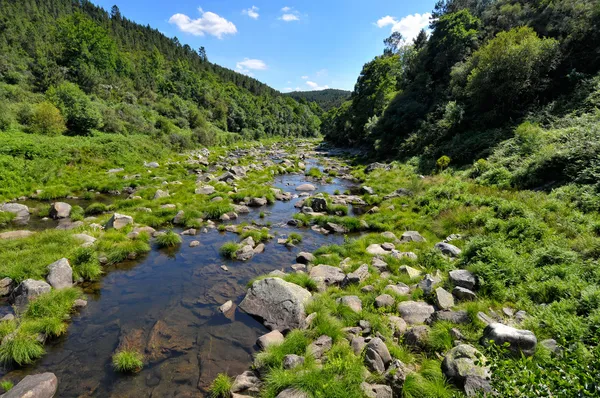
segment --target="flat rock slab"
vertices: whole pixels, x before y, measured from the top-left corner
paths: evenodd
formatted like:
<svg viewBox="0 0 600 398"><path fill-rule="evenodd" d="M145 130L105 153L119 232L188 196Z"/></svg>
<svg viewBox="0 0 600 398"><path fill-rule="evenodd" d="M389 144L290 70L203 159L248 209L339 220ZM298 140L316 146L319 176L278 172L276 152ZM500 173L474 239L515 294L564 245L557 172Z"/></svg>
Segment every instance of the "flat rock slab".
<svg viewBox="0 0 600 398"><path fill-rule="evenodd" d="M9 240L26 238L31 236L35 234L35 232L26 230L19 230L15 231L11 231L0 233L0 240Z"/></svg>
<svg viewBox="0 0 600 398"><path fill-rule="evenodd" d="M24 378L8 392L2 395L2 398L50 398L54 397L57 391L58 383L57 377L52 373L44 373L40 374L27 376Z"/></svg>
<svg viewBox="0 0 600 398"><path fill-rule="evenodd" d="M398 304L398 310L402 318L409 324L418 324L425 323L431 316L435 312L434 307L424 302L406 301Z"/></svg>

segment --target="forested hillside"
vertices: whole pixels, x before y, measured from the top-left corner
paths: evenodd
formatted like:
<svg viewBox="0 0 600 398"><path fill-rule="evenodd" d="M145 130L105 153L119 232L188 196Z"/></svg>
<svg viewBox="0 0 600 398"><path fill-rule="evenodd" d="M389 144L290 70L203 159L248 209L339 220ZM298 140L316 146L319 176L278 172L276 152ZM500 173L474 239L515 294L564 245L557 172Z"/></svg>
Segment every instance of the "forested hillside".
<svg viewBox="0 0 600 398"><path fill-rule="evenodd" d="M474 175L489 184L530 188L569 183L597 184L597 152L600 91L600 2L593 0L526 1L522 0L445 0L436 4L429 32L424 31L415 39L408 43L397 33L387 39L385 53L365 65L349 101L325 115L323 132L332 142L372 147L382 156L408 159L416 155L423 171L450 164L456 166L476 164ZM435 162L445 155L440 164Z"/></svg>
<svg viewBox="0 0 600 398"><path fill-rule="evenodd" d="M85 0L57 0L53 1L31 0L0 0L0 131L19 131L47 135L91 135L98 132L129 135L143 134L176 148L192 147L195 143L212 144L243 138L257 138L274 135L289 136L313 136L318 133L319 121L306 104L300 104L254 79L210 63L204 48L194 49L162 34L149 26L141 26L125 18L115 5L109 13Z"/></svg>
<svg viewBox="0 0 600 398"><path fill-rule="evenodd" d="M285 94L299 101L303 99L309 102L316 102L324 111L328 111L333 108L341 106L343 102L349 99L351 92L343 90L333 89L324 89L326 90L310 91L296 91Z"/></svg>

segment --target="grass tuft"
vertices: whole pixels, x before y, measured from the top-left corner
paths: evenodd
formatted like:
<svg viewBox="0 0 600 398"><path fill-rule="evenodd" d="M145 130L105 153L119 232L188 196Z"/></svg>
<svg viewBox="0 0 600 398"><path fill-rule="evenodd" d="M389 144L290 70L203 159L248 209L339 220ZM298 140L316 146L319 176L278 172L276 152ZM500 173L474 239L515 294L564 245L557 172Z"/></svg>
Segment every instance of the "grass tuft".
<svg viewBox="0 0 600 398"><path fill-rule="evenodd" d="M132 350L123 350L113 355L112 360L112 364L114 369L119 372L126 373L136 373L140 371L143 367L143 356L139 352Z"/></svg>
<svg viewBox="0 0 600 398"><path fill-rule="evenodd" d="M173 247L178 245L182 242L182 238L176 233L171 230L164 233L156 235L156 241L159 247L165 248L168 247Z"/></svg>
<svg viewBox="0 0 600 398"><path fill-rule="evenodd" d="M209 393L211 398L229 398L231 395L232 379L226 374L220 373L214 380L209 388Z"/></svg>

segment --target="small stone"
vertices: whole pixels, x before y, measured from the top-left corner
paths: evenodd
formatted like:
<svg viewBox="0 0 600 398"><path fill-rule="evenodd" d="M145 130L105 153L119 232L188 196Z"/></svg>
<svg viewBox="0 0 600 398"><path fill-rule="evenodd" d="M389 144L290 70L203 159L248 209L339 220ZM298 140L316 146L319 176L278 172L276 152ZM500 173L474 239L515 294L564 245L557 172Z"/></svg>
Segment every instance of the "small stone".
<svg viewBox="0 0 600 398"><path fill-rule="evenodd" d="M406 331L404 335L404 343L409 346L418 349L426 349L428 343L430 330L429 326L421 325L410 328Z"/></svg>
<svg viewBox="0 0 600 398"><path fill-rule="evenodd" d="M459 257L462 251L457 247L451 244L443 242L438 242L434 247L442 252L442 254L446 255L453 258Z"/></svg>
<svg viewBox="0 0 600 398"><path fill-rule="evenodd" d="M436 298L436 302L437 306L441 309L448 309L454 306L454 298L452 294L441 287L438 287L435 291Z"/></svg>
<svg viewBox="0 0 600 398"><path fill-rule="evenodd" d="M200 246L200 242L195 240L190 242L189 247L193 248L196 247Z"/></svg>
<svg viewBox="0 0 600 398"><path fill-rule="evenodd" d="M284 369L289 370L303 365L305 361L304 357L292 354L291 354L284 356L282 363Z"/></svg>
<svg viewBox="0 0 600 398"><path fill-rule="evenodd" d="M395 301L393 297L387 294L382 294L375 299L375 307L378 308L390 307L394 305Z"/></svg>
<svg viewBox="0 0 600 398"><path fill-rule="evenodd" d="M425 323L431 316L435 311L433 307L425 302L406 301L398 304L398 311L403 319L409 324L416 324Z"/></svg>
<svg viewBox="0 0 600 398"><path fill-rule="evenodd" d="M86 300L82 299L76 299L73 304L73 308L78 310L86 307L88 303Z"/></svg>
<svg viewBox="0 0 600 398"><path fill-rule="evenodd" d="M284 337L282 333L277 330L274 330L258 338L256 343L260 348L264 350L270 346L283 344L284 340Z"/></svg>
<svg viewBox="0 0 600 398"><path fill-rule="evenodd" d="M391 327L395 337L399 337L403 335L407 328L407 324L405 320L403 318L396 316L390 316L389 319Z"/></svg>
<svg viewBox="0 0 600 398"><path fill-rule="evenodd" d="M421 271L418 270L412 267L406 265L402 265L404 266L399 267L398 272L401 274L408 275L411 279L419 277L421 275Z"/></svg>
<svg viewBox="0 0 600 398"><path fill-rule="evenodd" d="M401 243L416 242L426 242L425 238L421 236L419 232L415 231L408 231L403 233L400 239Z"/></svg>
<svg viewBox="0 0 600 398"><path fill-rule="evenodd" d="M228 272L229 270L227 266L225 265L221 265L220 268L224 271Z"/></svg>
<svg viewBox="0 0 600 398"><path fill-rule="evenodd" d="M62 202L56 202L52 204L50 208L49 213L50 218L57 220L57 219L61 219L68 218L71 214L72 207L70 204Z"/></svg>
<svg viewBox="0 0 600 398"><path fill-rule="evenodd" d="M297 263L304 264L309 264L313 262L314 262L315 258L313 254L305 252L300 252L297 256L296 261Z"/></svg>
<svg viewBox="0 0 600 398"><path fill-rule="evenodd" d="M370 370L378 373L383 374L390 363L392 359L388 349L384 342L379 338L373 338L367 345L365 349L366 352L365 357L365 363Z"/></svg>
<svg viewBox="0 0 600 398"><path fill-rule="evenodd" d="M343 296L345 297L338 298L337 301L339 303L347 306L355 312L359 314L362 310L362 303L359 297L355 296Z"/></svg>
<svg viewBox="0 0 600 398"><path fill-rule="evenodd" d="M368 246L366 250L367 252L368 253L372 255L381 255L390 254L385 249L384 250L380 244L372 244Z"/></svg>
<svg viewBox="0 0 600 398"><path fill-rule="evenodd" d="M395 245L392 243L387 242L382 244L381 243L381 248L385 250L386 251L391 251L395 249Z"/></svg>
<svg viewBox="0 0 600 398"><path fill-rule="evenodd" d="M456 286L471 290L475 289L477 285L477 277L469 271L465 270L454 270L449 272L449 278L452 283Z"/></svg>
<svg viewBox="0 0 600 398"><path fill-rule="evenodd" d="M392 398L393 396L392 388L386 385L378 384L369 384L365 382L361 384L361 388L364 394L368 398Z"/></svg>
<svg viewBox="0 0 600 398"><path fill-rule="evenodd" d="M354 272L347 274L346 278L346 282L347 284L351 284L360 283L364 281L370 276L368 266L367 264L363 264L357 269Z"/></svg>
<svg viewBox="0 0 600 398"><path fill-rule="evenodd" d="M351 346L355 355L360 355L366 345L365 338L360 336L356 336L352 338L351 342Z"/></svg>
<svg viewBox="0 0 600 398"><path fill-rule="evenodd" d="M530 331L517 329L513 327L497 323L491 323L484 329L484 333L482 339L482 344L487 345L490 341L494 341L496 345L502 346L505 343L509 343L509 349L514 353L518 355L521 352L527 356L530 356L534 354L537 343L537 337Z"/></svg>
<svg viewBox="0 0 600 398"><path fill-rule="evenodd" d="M315 341L309 345L307 349L310 354L316 359L320 359L327 352L332 348L333 342L332 338L326 335L322 335Z"/></svg>
<svg viewBox="0 0 600 398"><path fill-rule="evenodd" d="M108 222L106 226L106 230L107 229L113 228L118 230L123 228L128 225L133 224L134 221L132 217L125 215L120 214L118 213L114 213L110 220Z"/></svg>
<svg viewBox="0 0 600 398"><path fill-rule="evenodd" d="M477 298L476 294L472 291L468 289L461 287L458 286L453 289L452 294L456 297L461 300L474 300Z"/></svg>
<svg viewBox="0 0 600 398"><path fill-rule="evenodd" d="M395 285L387 285L384 290L388 290L392 292L397 295L403 295L401 296L408 295L410 292L410 287L402 283L399 283Z"/></svg>

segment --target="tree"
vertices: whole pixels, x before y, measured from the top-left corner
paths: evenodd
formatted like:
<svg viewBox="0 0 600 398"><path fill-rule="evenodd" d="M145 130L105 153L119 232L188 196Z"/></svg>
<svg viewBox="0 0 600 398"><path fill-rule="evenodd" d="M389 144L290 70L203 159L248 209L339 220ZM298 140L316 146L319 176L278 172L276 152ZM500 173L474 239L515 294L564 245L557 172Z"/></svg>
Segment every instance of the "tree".
<svg viewBox="0 0 600 398"><path fill-rule="evenodd" d="M384 40L384 44L385 46L384 51L384 55L389 56L396 54L401 45L403 41L403 35L399 32L393 32L389 37Z"/></svg>
<svg viewBox="0 0 600 398"><path fill-rule="evenodd" d="M199 49L198 54L202 62L208 62L208 60L205 48L206 47L202 46Z"/></svg>
<svg viewBox="0 0 600 398"><path fill-rule="evenodd" d="M67 129L64 119L59 110L52 103L45 101L36 105L33 113L30 127L32 132L52 136L62 135Z"/></svg>
<svg viewBox="0 0 600 398"><path fill-rule="evenodd" d="M428 40L428 36L425 30L421 28L421 30L417 36L413 41L413 46L416 51L420 50L426 45Z"/></svg>
<svg viewBox="0 0 600 398"><path fill-rule="evenodd" d="M110 14L112 19L120 20L122 18L120 10L118 6L117 5L113 5L111 9L111 13Z"/></svg>
<svg viewBox="0 0 600 398"><path fill-rule="evenodd" d="M92 129L99 127L101 123L101 118L100 114L87 95L76 85L70 82L66 82L56 87L52 87L48 90L47 95L48 99L57 107L66 118L67 122L67 126L71 134L76 135L88 135Z"/></svg>

